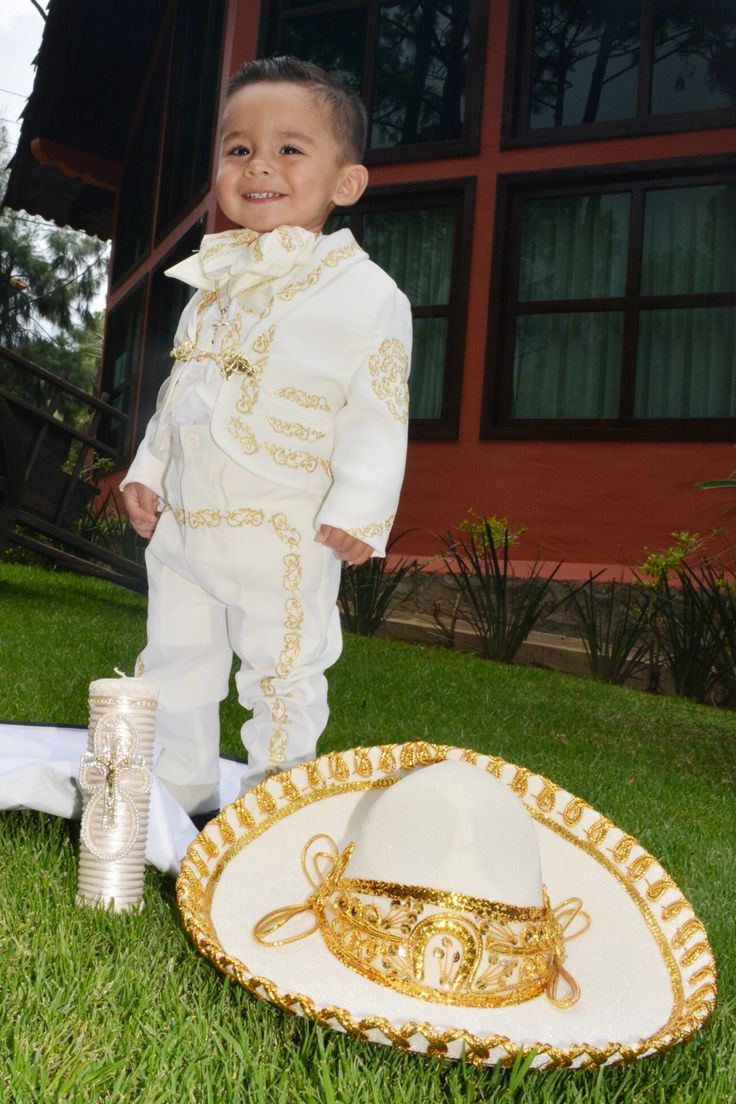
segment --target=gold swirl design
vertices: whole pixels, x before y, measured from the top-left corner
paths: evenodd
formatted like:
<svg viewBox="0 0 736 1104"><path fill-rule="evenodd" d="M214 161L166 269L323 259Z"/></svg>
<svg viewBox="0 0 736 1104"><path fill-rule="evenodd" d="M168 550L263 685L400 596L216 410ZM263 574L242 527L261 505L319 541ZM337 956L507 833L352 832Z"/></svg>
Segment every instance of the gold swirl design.
<svg viewBox="0 0 736 1104"><path fill-rule="evenodd" d="M316 429L305 426L300 423L286 421L272 416L268 416L268 421L274 430L282 435L299 439L308 442L314 442L324 437L325 433Z"/></svg>
<svg viewBox="0 0 736 1104"><path fill-rule="evenodd" d="M270 762L276 764L284 763L287 758L288 735L284 727L275 729L270 738L268 752Z"/></svg>
<svg viewBox="0 0 736 1104"><path fill-rule="evenodd" d="M285 513L279 512L271 516L269 520L278 538L287 544L293 547L299 546L301 542L301 535L297 529L289 523Z"/></svg>
<svg viewBox="0 0 736 1104"><path fill-rule="evenodd" d="M349 245L329 252L318 266L302 278L288 285L276 293L276 297L284 301L289 302L297 295L313 287L320 281L325 267L333 268L361 251L360 247L354 242Z"/></svg>
<svg viewBox="0 0 736 1104"><path fill-rule="evenodd" d="M408 421L409 411L409 394L407 381L409 372L409 359L405 346L398 338L385 339L377 352L369 357L368 364L372 388L377 398L383 401L392 417L397 421L404 423Z"/></svg>
<svg viewBox="0 0 736 1104"><path fill-rule="evenodd" d="M195 530L204 527L212 529L224 523L232 528L238 528L246 526L260 527L265 519L264 510L257 508L241 507L226 511L222 511L211 508L207 508L197 511L186 511L182 509L177 509L172 511L178 524L187 525Z"/></svg>
<svg viewBox="0 0 736 1104"><path fill-rule="evenodd" d="M228 432L235 438L242 450L247 455L253 455L259 451L261 447L255 436L252 429L241 418L233 417L228 421Z"/></svg>
<svg viewBox="0 0 736 1104"><path fill-rule="evenodd" d="M326 398L316 394L311 394L294 387L286 387L279 389L275 392L276 396L292 402L306 409L319 410L326 413L331 412L331 408Z"/></svg>
<svg viewBox="0 0 736 1104"><path fill-rule="evenodd" d="M267 442L261 446L277 464L296 470L301 469L311 473L321 468L330 478L332 474L331 467L328 461L305 450L289 450L281 446L276 446Z"/></svg>
<svg viewBox="0 0 736 1104"><path fill-rule="evenodd" d="M395 514L391 514L384 522L375 522L359 528L352 528L347 530L348 534L358 539L365 540L366 538L379 537L389 532L393 525L395 518Z"/></svg>

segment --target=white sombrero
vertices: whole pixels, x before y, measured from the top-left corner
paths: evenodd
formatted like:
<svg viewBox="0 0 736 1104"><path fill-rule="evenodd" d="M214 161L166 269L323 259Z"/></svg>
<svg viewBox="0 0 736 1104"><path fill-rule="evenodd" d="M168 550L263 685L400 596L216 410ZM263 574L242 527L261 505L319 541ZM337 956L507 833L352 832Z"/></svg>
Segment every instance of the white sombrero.
<svg viewBox="0 0 736 1104"><path fill-rule="evenodd" d="M328 1027L410 1051L490 1065L532 1053L535 1068L596 1066L656 1054L685 1039L709 1019L716 997L715 963L704 927L669 875L643 847L586 804L539 774L474 752L421 742L333 753L266 780L225 809L193 842L184 860L176 889L184 923L200 952L252 994Z"/></svg>

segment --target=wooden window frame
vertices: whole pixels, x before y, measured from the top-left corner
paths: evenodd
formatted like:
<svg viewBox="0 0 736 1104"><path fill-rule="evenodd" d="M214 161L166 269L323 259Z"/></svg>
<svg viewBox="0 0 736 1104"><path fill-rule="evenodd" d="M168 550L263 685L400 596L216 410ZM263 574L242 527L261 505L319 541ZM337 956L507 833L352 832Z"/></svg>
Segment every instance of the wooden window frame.
<svg viewBox="0 0 736 1104"><path fill-rule="evenodd" d="M502 114L501 148L520 148L694 130L713 129L736 126L736 107L704 109L667 114L651 115L649 109L653 68L652 56L655 0L642 0L642 14L636 115L625 119L567 125L558 127L531 128L528 123L531 90L530 85L533 44L533 10L535 0L520 0L509 4L509 24L506 55L507 59Z"/></svg>
<svg viewBox="0 0 736 1104"><path fill-rule="evenodd" d="M676 441L698 440L723 441L736 437L736 418L635 418L633 412L639 313L642 308L736 306L736 292L697 294L639 295L638 290L641 273L644 195L650 190L736 182L730 157L690 158L657 163L599 166L553 172L503 175L498 178L489 316L489 330L481 428L482 439L631 440ZM513 418L509 412L514 362L517 314L589 312L595 310L622 310L624 317L619 415L616 419L552 418ZM631 192L625 292L621 297L519 301L517 295L522 203L526 198L548 198L615 192Z"/></svg>
<svg viewBox="0 0 736 1104"><path fill-rule="evenodd" d="M408 144L367 150L364 160L367 165L478 155L480 148L480 132L486 40L490 5L488 0L470 0L468 60L463 133L460 138ZM300 18L358 8L368 8L368 31L364 46L363 66L364 78L361 95L368 112L368 139L370 139L374 76L375 44L379 7L391 0L316 0L312 3L284 11L281 0L264 0L259 33L258 56L268 56L274 53L280 40L280 29L285 13L287 19Z"/></svg>
<svg viewBox="0 0 736 1104"><path fill-rule="evenodd" d="M115 400L120 396L123 400L118 408L123 413L127 415L127 421L117 423L123 438L119 448L104 436L104 428L98 434L101 440L115 448L121 462L125 462L131 451L134 431L134 413L137 402L140 367L144 345L147 314L148 276L143 276L107 315L101 382L101 390L106 401L113 406L117 405ZM140 311L140 335L136 357L131 359L126 377L114 387L110 375L112 368L111 362L113 335L118 317L131 308L135 311ZM124 342L127 347L127 335Z"/></svg>
<svg viewBox="0 0 736 1104"><path fill-rule="evenodd" d="M446 310L430 306L412 307L412 317L421 318L442 316L448 319L443 390L442 412L439 418L411 418L409 424L410 440L454 440L458 438L469 284L469 278L476 181L474 176L414 184L393 184L370 189L356 206L345 211L356 238L360 241L363 217L367 214L451 206L455 207L455 220L449 301Z"/></svg>

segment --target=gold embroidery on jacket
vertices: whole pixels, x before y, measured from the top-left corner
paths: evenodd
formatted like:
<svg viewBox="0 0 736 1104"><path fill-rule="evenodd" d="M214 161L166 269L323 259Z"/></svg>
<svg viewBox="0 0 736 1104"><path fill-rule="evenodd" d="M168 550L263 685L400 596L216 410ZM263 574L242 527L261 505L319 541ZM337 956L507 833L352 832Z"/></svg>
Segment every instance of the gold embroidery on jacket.
<svg viewBox="0 0 736 1104"><path fill-rule="evenodd" d="M252 349L258 356L253 365L253 371L251 375L244 378L241 384L240 398L235 405L237 410L241 413L248 414L253 410L259 395L260 380L267 365L270 352L270 348L275 336L275 327L271 326L268 331L259 335L252 343Z"/></svg>
<svg viewBox="0 0 736 1104"><path fill-rule="evenodd" d="M318 266L303 277L288 285L276 293L275 297L284 301L289 302L298 294L312 287L319 282L325 267L333 268L361 251L360 245L354 242L349 245L329 252ZM270 305L267 309L270 313Z"/></svg>
<svg viewBox="0 0 736 1104"><path fill-rule="evenodd" d="M279 389L275 392L276 396L292 402L306 409L317 409L329 413L331 408L326 398L322 396L308 393L293 387L287 387Z"/></svg>
<svg viewBox="0 0 736 1104"><path fill-rule="evenodd" d="M253 455L259 451L261 447L256 438L251 428L245 423L243 419L233 417L228 423L228 430L232 436L236 439L242 450L247 455Z"/></svg>
<svg viewBox="0 0 736 1104"><path fill-rule="evenodd" d="M409 412L409 395L407 383L409 367L409 358L403 344L399 339L391 338L384 341L379 348L378 352L370 356L368 363L372 388L376 396L385 403L392 417L399 422L407 422Z"/></svg>
<svg viewBox="0 0 736 1104"><path fill-rule="evenodd" d="M312 473L319 469L323 470L330 478L332 474L331 466L328 461L304 450L288 450L282 447L266 442L261 446L277 464L293 469L302 469Z"/></svg>
<svg viewBox="0 0 736 1104"><path fill-rule="evenodd" d="M393 514L383 522L372 523L362 527L347 530L348 534L358 539L364 539L370 537L379 537L391 530L395 519L395 514Z"/></svg>
<svg viewBox="0 0 736 1104"><path fill-rule="evenodd" d="M314 442L324 437L325 433L313 428L305 426L300 423L291 422L270 416L268 418L269 423L275 431L286 436L294 437L307 442Z"/></svg>

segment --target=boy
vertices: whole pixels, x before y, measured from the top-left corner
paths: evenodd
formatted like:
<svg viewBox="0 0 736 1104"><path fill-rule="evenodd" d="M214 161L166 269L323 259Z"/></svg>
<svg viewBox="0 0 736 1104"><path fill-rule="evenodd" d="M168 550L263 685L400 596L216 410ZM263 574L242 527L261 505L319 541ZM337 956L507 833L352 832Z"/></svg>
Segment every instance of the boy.
<svg viewBox="0 0 736 1104"><path fill-rule="evenodd" d="M367 258L347 229L322 237L321 230L332 209L352 205L363 193L369 177L361 162L366 132L365 110L356 96L315 66L287 57L248 62L231 78L223 119L217 193L220 208L240 229L204 237L201 251L168 272L199 289L182 313L172 353L176 362L122 489L133 528L151 541L146 554L149 579L148 642L135 670L160 685L157 774L190 814L200 815L219 806L219 702L226 695L233 650L242 661L236 680L240 702L254 713L240 731L248 753L248 786L285 764L311 759L328 717L325 671L342 651L336 603L341 563L360 564L372 555L383 555L398 499L405 463L411 330L409 303L390 278Z"/></svg>

